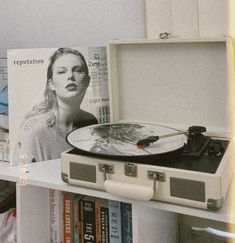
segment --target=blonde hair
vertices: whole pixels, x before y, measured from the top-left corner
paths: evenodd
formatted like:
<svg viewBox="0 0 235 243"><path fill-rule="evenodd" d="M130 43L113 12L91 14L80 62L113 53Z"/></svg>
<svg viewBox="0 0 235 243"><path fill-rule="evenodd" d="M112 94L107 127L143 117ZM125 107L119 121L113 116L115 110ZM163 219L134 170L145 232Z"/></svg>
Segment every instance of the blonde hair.
<svg viewBox="0 0 235 243"><path fill-rule="evenodd" d="M46 118L46 122L48 126L52 126L55 125L57 116L56 113L58 110L58 105L56 92L50 89L49 86L48 82L52 79L53 75L53 66L54 62L62 56L68 54L73 54L81 58L81 59L84 64L84 71L87 76L89 76L89 72L87 64L85 59L83 55L78 51L70 48L64 47L65 48L60 48L56 50L50 58L49 60L49 64L47 70L47 80L46 87L44 93L44 101L38 104L33 106L32 111L27 114L25 118L26 119L30 118L31 117L38 116L42 114L47 114Z"/></svg>

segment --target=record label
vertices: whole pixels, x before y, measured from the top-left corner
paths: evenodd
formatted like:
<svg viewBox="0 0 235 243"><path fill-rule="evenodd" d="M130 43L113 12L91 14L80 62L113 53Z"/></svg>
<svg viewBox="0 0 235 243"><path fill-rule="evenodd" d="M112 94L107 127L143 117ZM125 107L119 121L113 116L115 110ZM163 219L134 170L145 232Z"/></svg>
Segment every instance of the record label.
<svg viewBox="0 0 235 243"><path fill-rule="evenodd" d="M185 134L180 134L176 136L171 136L160 139L154 143L152 143L148 146L141 148L137 147L137 142L140 140L150 136L159 136L171 134L175 134L177 130L168 127L157 125L137 123L112 123L108 124L103 124L93 125L85 127L80 128L73 131L67 135L67 142L72 146L79 150L88 154L95 155L100 155L104 157L110 157L112 158L116 156L130 157L150 155L156 155L174 151L180 149L187 142L187 138Z"/></svg>

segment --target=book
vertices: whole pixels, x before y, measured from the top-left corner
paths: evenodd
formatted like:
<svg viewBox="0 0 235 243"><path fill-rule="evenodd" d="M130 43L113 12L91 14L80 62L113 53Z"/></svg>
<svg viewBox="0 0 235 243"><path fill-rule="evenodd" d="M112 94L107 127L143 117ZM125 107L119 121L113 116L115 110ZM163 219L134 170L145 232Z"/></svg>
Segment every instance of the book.
<svg viewBox="0 0 235 243"><path fill-rule="evenodd" d="M109 200L107 199L100 198L96 198L95 204L96 212L95 211L96 219L96 243L105 243L109 242Z"/></svg>
<svg viewBox="0 0 235 243"><path fill-rule="evenodd" d="M96 241L96 225L95 204L96 198L88 196L86 196L81 200L82 202L82 206L81 208L83 216L83 230L82 238L84 243L95 243Z"/></svg>
<svg viewBox="0 0 235 243"><path fill-rule="evenodd" d="M92 242L101 243L106 243L110 242L109 239L109 209L108 200L89 196L85 196L80 202L81 207L80 210L81 210L80 215L80 225L81 242L84 243Z"/></svg>
<svg viewBox="0 0 235 243"><path fill-rule="evenodd" d="M122 243L121 232L121 202L112 200L109 200L109 233L110 243Z"/></svg>
<svg viewBox="0 0 235 243"><path fill-rule="evenodd" d="M83 202L81 199L79 202L79 243L84 243L83 234Z"/></svg>
<svg viewBox="0 0 235 243"><path fill-rule="evenodd" d="M101 204L102 206L101 199L100 201L99 199L95 201L95 215L96 231L96 243L100 243L101 241L101 227L100 212Z"/></svg>
<svg viewBox="0 0 235 243"><path fill-rule="evenodd" d="M50 227L51 243L63 243L63 230L64 232L63 223L63 193L62 191L50 189Z"/></svg>
<svg viewBox="0 0 235 243"><path fill-rule="evenodd" d="M101 239L101 243L110 243L109 236L109 210L108 206L102 205L101 204L100 211L100 223Z"/></svg>
<svg viewBox="0 0 235 243"><path fill-rule="evenodd" d="M73 228L73 209L72 205L73 203L73 199L74 195L71 193L64 193L63 202L63 210L64 228L64 243L73 243L73 232L72 234Z"/></svg>
<svg viewBox="0 0 235 243"><path fill-rule="evenodd" d="M81 238L80 219L79 221L80 211L80 206L79 208L80 201L84 196L85 195L80 195L76 194L73 198L73 243L79 243Z"/></svg>
<svg viewBox="0 0 235 243"><path fill-rule="evenodd" d="M121 216L122 234L122 243L133 243L132 220L132 206L131 204L122 202L121 205Z"/></svg>

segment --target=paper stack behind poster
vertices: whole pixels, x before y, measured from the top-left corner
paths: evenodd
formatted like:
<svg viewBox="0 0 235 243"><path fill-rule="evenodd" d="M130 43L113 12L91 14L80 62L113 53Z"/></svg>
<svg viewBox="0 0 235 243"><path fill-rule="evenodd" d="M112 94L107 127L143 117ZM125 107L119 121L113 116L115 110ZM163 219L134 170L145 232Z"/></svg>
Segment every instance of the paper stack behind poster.
<svg viewBox="0 0 235 243"><path fill-rule="evenodd" d="M8 91L7 70L7 59L5 58L0 58L0 161L8 162L9 160L9 128L8 109Z"/></svg>
<svg viewBox="0 0 235 243"><path fill-rule="evenodd" d="M17 49L8 50L9 95L10 137L10 156L12 164L27 163L47 160L59 158L62 151L68 149L68 145L66 141L66 134L75 128L84 126L96 123L109 122L109 108L106 47L92 47L70 48L64 48Z"/></svg>

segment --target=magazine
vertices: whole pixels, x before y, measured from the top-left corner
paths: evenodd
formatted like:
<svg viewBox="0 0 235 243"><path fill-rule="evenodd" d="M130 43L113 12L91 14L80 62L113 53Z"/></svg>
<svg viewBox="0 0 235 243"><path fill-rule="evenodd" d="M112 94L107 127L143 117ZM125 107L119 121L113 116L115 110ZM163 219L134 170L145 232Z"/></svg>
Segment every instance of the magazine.
<svg viewBox="0 0 235 243"><path fill-rule="evenodd" d="M53 159L60 157L60 153L67 149L66 136L68 132L80 126L89 125L96 122L100 123L109 122L109 108L108 85L107 62L106 47L92 47L70 48L65 48L16 49L8 50L8 65L9 109L10 153L10 159L12 164L27 163Z"/></svg>

